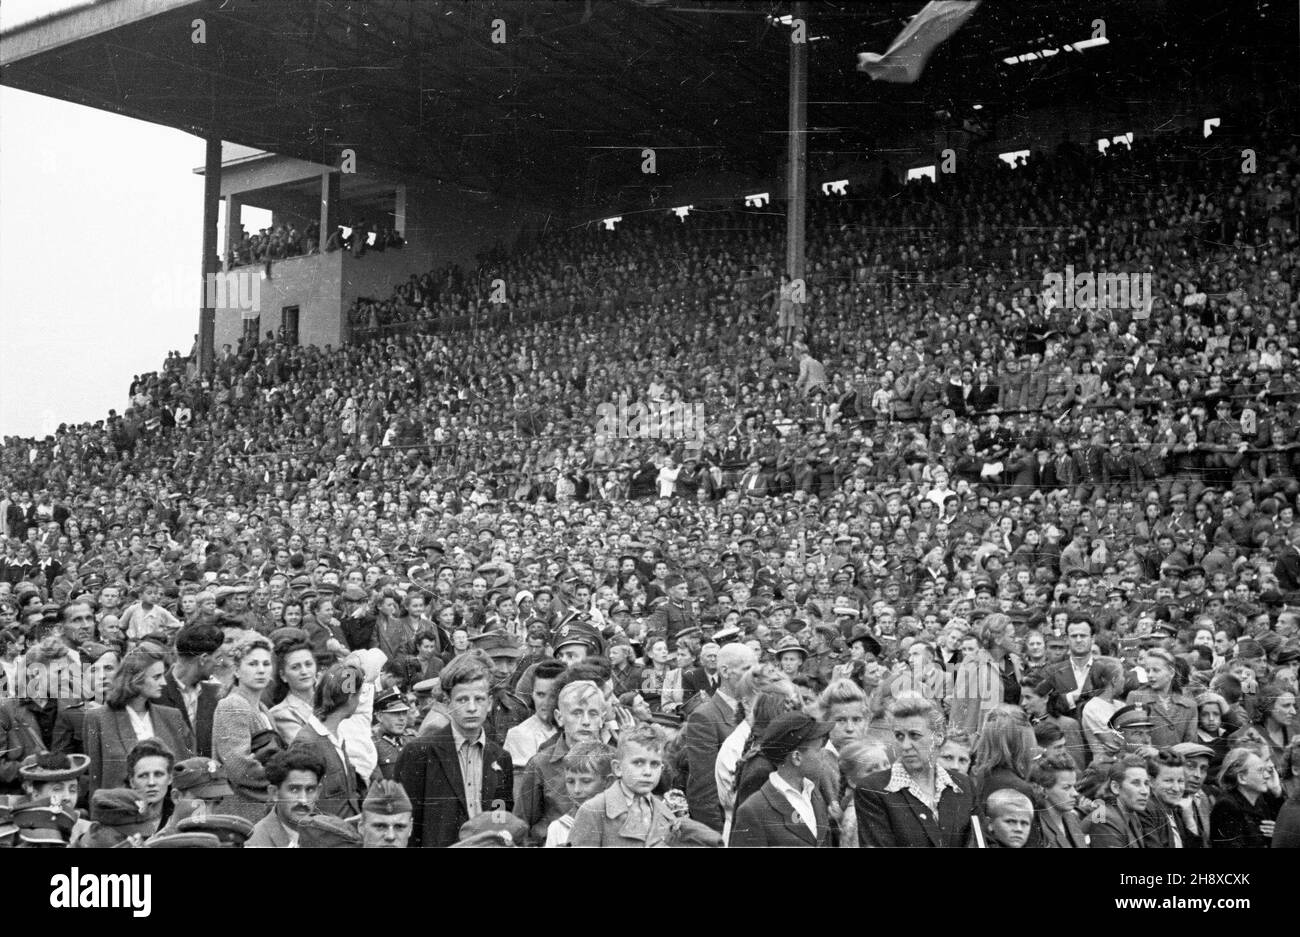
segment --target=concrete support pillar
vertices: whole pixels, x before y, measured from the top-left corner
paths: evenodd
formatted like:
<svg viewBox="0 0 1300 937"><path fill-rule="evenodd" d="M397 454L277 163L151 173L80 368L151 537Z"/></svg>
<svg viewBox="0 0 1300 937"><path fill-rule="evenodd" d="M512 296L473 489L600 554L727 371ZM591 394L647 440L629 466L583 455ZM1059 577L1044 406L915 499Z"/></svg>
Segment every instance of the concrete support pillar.
<svg viewBox="0 0 1300 937"><path fill-rule="evenodd" d="M787 182L787 256L786 261L787 273L793 281L805 276L805 229L806 207L807 143L806 107L807 103L807 73L808 47L806 42L790 44L789 113L789 125L786 176ZM807 21L807 0L797 0L793 6L793 18Z"/></svg>
<svg viewBox="0 0 1300 937"><path fill-rule="evenodd" d="M224 269L229 270L233 267L233 252L232 247L238 243L241 229L241 216L243 203L237 195L229 195L224 198L226 223L224 257Z"/></svg>
<svg viewBox="0 0 1300 937"><path fill-rule="evenodd" d="M335 172L327 172L321 174L321 203L319 224L320 228L321 247L322 253L325 244L333 230L333 226L339 222L340 188L341 173Z"/></svg>
<svg viewBox="0 0 1300 937"><path fill-rule="evenodd" d="M214 367L215 316L215 289L209 291L208 282L214 282L217 272L218 217L220 196L221 158L221 141L219 137L209 137L206 141L204 185L201 278L201 299L199 329L199 364L202 375L211 375Z"/></svg>

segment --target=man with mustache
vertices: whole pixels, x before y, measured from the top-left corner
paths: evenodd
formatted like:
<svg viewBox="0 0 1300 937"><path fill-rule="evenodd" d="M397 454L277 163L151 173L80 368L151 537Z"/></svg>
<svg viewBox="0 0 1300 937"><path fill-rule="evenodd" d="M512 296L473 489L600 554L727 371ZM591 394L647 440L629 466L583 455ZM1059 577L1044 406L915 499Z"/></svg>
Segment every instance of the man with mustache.
<svg viewBox="0 0 1300 937"><path fill-rule="evenodd" d="M326 766L322 758L311 749L299 746L277 753L267 761L265 768L269 794L273 803L272 810L254 826L252 834L245 844L245 848L285 848L298 846L299 828L303 820L314 813L321 781L326 772Z"/></svg>

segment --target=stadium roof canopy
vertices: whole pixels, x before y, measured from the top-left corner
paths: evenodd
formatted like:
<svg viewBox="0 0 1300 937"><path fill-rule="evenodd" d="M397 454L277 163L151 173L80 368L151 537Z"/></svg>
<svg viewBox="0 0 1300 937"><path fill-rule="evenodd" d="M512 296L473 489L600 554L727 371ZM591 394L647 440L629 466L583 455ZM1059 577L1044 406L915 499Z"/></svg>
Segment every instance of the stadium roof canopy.
<svg viewBox="0 0 1300 937"><path fill-rule="evenodd" d="M496 195L573 205L606 193L646 185L640 169L642 147L655 147L661 184L678 175L725 168L767 174L778 170L784 155L788 83L789 3L694 0L510 0L349 3L319 0L101 0L19 26L0 36L0 83L263 150L336 166L345 147L369 164ZM976 111L983 122L1066 99L1104 110L1122 110L1130 101L1176 101L1188 83L1231 71L1294 75L1297 31L1295 3L1269 0L1075 0L1059 3L989 0L954 38L939 49L917 85L875 83L855 68L857 51L883 51L923 0L860 3L808 0L810 171L865 150L881 152L907 131L958 127ZM1004 59L1089 38L1102 18L1108 44L1010 65ZM490 41L496 18L506 24L506 42ZM194 42L195 19L204 20L205 43Z"/></svg>

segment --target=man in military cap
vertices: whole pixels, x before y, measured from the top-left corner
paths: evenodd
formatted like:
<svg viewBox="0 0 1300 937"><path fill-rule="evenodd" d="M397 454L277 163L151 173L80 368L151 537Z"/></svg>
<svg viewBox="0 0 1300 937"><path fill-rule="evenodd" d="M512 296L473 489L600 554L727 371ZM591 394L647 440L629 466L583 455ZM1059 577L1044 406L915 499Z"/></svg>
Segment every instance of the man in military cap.
<svg viewBox="0 0 1300 937"><path fill-rule="evenodd" d="M809 640L809 654L801 669L803 673L821 680L823 686L829 683L838 660L834 645L839 633L835 627L827 624L819 624L814 627L812 635Z"/></svg>
<svg viewBox="0 0 1300 937"><path fill-rule="evenodd" d="M110 848L129 842L134 845L139 845L157 829L160 813L156 808L152 808L134 791L126 788L114 789L96 790L91 798L90 811L92 823L83 838L71 845L82 848Z"/></svg>
<svg viewBox="0 0 1300 937"><path fill-rule="evenodd" d="M15 837L18 848L64 848L69 844L75 826L78 822L77 812L68 804L54 804L47 798L21 800L13 805L10 821L17 830Z"/></svg>
<svg viewBox="0 0 1300 937"><path fill-rule="evenodd" d="M585 622L574 620L561 625L557 629L552 640L555 657L570 665L589 656L600 656L604 648L603 639L598 631Z"/></svg>
<svg viewBox="0 0 1300 937"><path fill-rule="evenodd" d="M178 826L182 820L219 813L220 801L233 793L222 767L214 760L204 757L195 757L177 763L173 768L170 795L173 805L173 812L166 825L158 831L157 836L169 835L179 832Z"/></svg>
<svg viewBox="0 0 1300 937"><path fill-rule="evenodd" d="M1177 593L1175 601L1182 613L1181 617L1186 620L1190 620L1203 611L1207 597L1206 586L1207 580L1205 568L1196 564L1188 567L1182 572L1180 588Z"/></svg>
<svg viewBox="0 0 1300 937"><path fill-rule="evenodd" d="M363 838L355 823L329 814L321 813L308 816L299 824L297 846L301 848L360 848L363 843Z"/></svg>
<svg viewBox="0 0 1300 937"><path fill-rule="evenodd" d="M359 824L363 848L407 848L412 830L413 806L405 790L400 783L390 780L377 780L370 787L363 802Z"/></svg>
<svg viewBox="0 0 1300 937"><path fill-rule="evenodd" d="M260 621L256 613L248 608L248 587L241 583L217 587L216 596L218 610L230 619L239 622L240 626L246 630L256 631Z"/></svg>
<svg viewBox="0 0 1300 937"><path fill-rule="evenodd" d="M409 708L400 690L394 686L375 695L373 706L375 723L372 732L378 758L378 769L383 779L392 781L397 760L405 740L405 732L409 715Z"/></svg>
<svg viewBox="0 0 1300 937"><path fill-rule="evenodd" d="M665 579L664 586L669 600L647 619L647 632L663 634L671 643L682 629L700 626L699 617L689 596L689 587L684 578L673 573Z"/></svg>
<svg viewBox="0 0 1300 937"><path fill-rule="evenodd" d="M472 641L474 647L485 652L492 661L491 680L491 707L483 728L487 736L498 745L503 745L508 731L528 719L532 713L527 701L515 693L510 683L522 651L519 639L513 635L499 631L489 631L475 637Z"/></svg>
<svg viewBox="0 0 1300 937"><path fill-rule="evenodd" d="M1152 743L1152 730L1156 725L1143 707L1136 705L1127 705L1116 711L1109 721L1109 727L1120 733L1124 741L1124 746L1120 754L1136 754L1145 757L1152 757L1156 751Z"/></svg>
<svg viewBox="0 0 1300 937"><path fill-rule="evenodd" d="M206 833L215 836L222 848L240 848L244 847L254 831L255 824L243 817L232 815L209 814L201 816L193 816L177 823L178 833Z"/></svg>

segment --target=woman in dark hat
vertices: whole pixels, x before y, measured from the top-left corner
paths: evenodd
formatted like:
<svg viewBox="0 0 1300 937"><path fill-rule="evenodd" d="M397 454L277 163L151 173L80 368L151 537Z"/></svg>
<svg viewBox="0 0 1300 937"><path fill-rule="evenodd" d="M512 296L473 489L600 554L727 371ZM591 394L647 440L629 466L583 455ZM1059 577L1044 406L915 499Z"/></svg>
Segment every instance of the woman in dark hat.
<svg viewBox="0 0 1300 937"><path fill-rule="evenodd" d="M31 800L46 798L53 805L64 805L74 807L80 796L80 780L90 768L90 757L83 754L46 753L28 757L19 768L23 792Z"/></svg>

